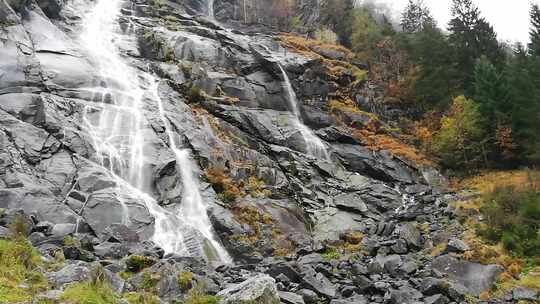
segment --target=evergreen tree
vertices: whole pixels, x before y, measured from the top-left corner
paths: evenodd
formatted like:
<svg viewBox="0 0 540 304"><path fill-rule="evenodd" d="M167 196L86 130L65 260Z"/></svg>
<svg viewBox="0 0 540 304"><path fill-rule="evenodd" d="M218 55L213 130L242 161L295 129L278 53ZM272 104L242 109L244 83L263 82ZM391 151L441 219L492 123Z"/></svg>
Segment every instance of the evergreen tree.
<svg viewBox="0 0 540 304"><path fill-rule="evenodd" d="M504 61L504 55L499 46L495 32L492 27L485 19L481 17L478 7L473 4L471 0L453 0L452 13L453 17L449 24L449 28L450 34L449 39L455 50L455 59L461 75L460 79L464 90L469 95L473 95L473 70L477 59L484 55L496 66L501 66Z"/></svg>
<svg viewBox="0 0 540 304"><path fill-rule="evenodd" d="M401 17L401 26L404 32L409 33L414 33L419 31L423 29L425 25L434 25L435 23L428 8L424 4L423 0L409 0L409 1Z"/></svg>
<svg viewBox="0 0 540 304"><path fill-rule="evenodd" d="M509 101L508 90L508 86L505 78L485 56L482 56L475 66L474 73L474 90L475 88L474 100L479 103L479 108L490 128L497 127L497 126L508 122L508 115L511 109L511 105Z"/></svg>
<svg viewBox="0 0 540 304"><path fill-rule="evenodd" d="M452 54L452 49L447 38L442 31L433 24L425 26L422 30L411 35L408 40L408 52L413 63L417 66L417 70L414 91L417 99L425 110L437 109L444 109L451 103L452 97L457 95L459 87L458 80L459 76L454 64Z"/></svg>
<svg viewBox="0 0 540 304"><path fill-rule="evenodd" d="M540 60L540 56L527 56L524 48L518 46L516 54L509 62L506 73L509 85L509 97L511 101L511 110L509 111L513 133L521 153L522 159L530 164L540 164Z"/></svg>
<svg viewBox="0 0 540 304"><path fill-rule="evenodd" d="M528 46L531 55L540 56L540 7L536 4L532 4L530 12L531 25L530 36L530 42Z"/></svg>

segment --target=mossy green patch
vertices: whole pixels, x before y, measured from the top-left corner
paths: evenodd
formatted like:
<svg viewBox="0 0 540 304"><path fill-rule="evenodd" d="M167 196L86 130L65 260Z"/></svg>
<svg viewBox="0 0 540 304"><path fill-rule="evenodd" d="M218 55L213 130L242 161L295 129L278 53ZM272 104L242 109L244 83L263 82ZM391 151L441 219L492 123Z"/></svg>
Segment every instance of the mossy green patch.
<svg viewBox="0 0 540 304"><path fill-rule="evenodd" d="M160 302L159 298L156 296L150 293L146 292L139 292L141 293L133 292L129 292L131 293L124 294L123 298L130 304L159 304Z"/></svg>
<svg viewBox="0 0 540 304"><path fill-rule="evenodd" d="M138 272L148 267L153 265L155 263L153 259L150 258L145 256L135 255L131 255L125 261L127 269L130 272Z"/></svg>
<svg viewBox="0 0 540 304"><path fill-rule="evenodd" d="M220 299L220 297L215 296L211 295L207 295L204 291L204 286L200 284L195 286L188 292L188 293L182 304L215 304L219 303Z"/></svg>
<svg viewBox="0 0 540 304"><path fill-rule="evenodd" d="M114 304L118 303L118 300L111 288L107 284L103 282L95 283L97 282L82 282L70 285L62 294L61 299L69 303L74 304Z"/></svg>
<svg viewBox="0 0 540 304"><path fill-rule="evenodd" d="M188 271L182 271L178 276L178 284L181 289L185 291L192 287L193 275L194 274Z"/></svg>
<svg viewBox="0 0 540 304"><path fill-rule="evenodd" d="M38 268L42 263L39 255L27 240L21 237L11 240L0 240L0 303L13 303L31 300L36 293L47 288L47 281L43 274L38 271Z"/></svg>
<svg viewBox="0 0 540 304"><path fill-rule="evenodd" d="M335 248L329 248L325 250L321 255L323 258L324 259L329 261L330 260L337 260L341 258L341 253Z"/></svg>

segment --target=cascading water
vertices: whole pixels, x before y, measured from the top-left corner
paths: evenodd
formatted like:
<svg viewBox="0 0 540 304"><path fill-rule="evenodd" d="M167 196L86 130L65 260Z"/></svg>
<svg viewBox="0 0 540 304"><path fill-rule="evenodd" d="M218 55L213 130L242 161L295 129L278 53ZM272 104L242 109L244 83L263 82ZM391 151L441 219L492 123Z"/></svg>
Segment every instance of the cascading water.
<svg viewBox="0 0 540 304"><path fill-rule="evenodd" d="M185 248L189 250L193 247L203 249L206 256L216 256L220 261L227 262L231 262L231 259L225 250L215 238L211 224L206 211L206 206L199 191L199 186L194 175L195 170L190 155L189 150L185 149L182 150L177 147L171 127L166 117L162 101L158 94L158 83L154 78L152 81L151 91L158 104L159 113L167 134L169 142L169 146L174 153L177 162L177 166L180 170L184 192L181 207L178 211L178 217L184 220L185 232Z"/></svg>
<svg viewBox="0 0 540 304"><path fill-rule="evenodd" d="M95 162L108 169L116 181L118 189L143 201L155 220L153 241L164 249L166 253L176 253L180 255L205 256L209 260L227 263L232 260L216 239L199 190L199 186L194 175L194 166L188 151L178 149L174 140L174 135L166 118L161 99L158 95L158 83L152 75L132 69L121 56L119 50L119 44L123 39L117 22L123 0L99 0L83 21L83 32L81 36L81 43L88 52L95 64L100 77L100 87L88 89L93 92L94 98L101 102L86 106L83 117L85 127L91 137L96 151ZM142 104L145 97L157 103L162 121L165 126L170 148L174 152L177 167L180 173L183 186L183 196L181 206L172 211L164 209L149 195L144 192L145 184L143 171L145 167L143 148L144 144L144 125ZM129 208L121 202L124 208L123 224L129 224Z"/></svg>
<svg viewBox="0 0 540 304"><path fill-rule="evenodd" d="M211 17L209 18L213 19L215 18L214 7L214 0L207 0L207 5L208 5L207 9L208 17Z"/></svg>
<svg viewBox="0 0 540 304"><path fill-rule="evenodd" d="M320 138L316 136L310 128L305 125L302 121L301 114L298 107L298 103L297 98L292 86L289 78L287 74L282 65L278 63L279 67L284 79L284 86L287 93L287 99L292 113L294 114L295 118L294 124L296 125L305 141L306 145L307 153L315 157L320 158L324 160L330 160L330 158L326 147Z"/></svg>

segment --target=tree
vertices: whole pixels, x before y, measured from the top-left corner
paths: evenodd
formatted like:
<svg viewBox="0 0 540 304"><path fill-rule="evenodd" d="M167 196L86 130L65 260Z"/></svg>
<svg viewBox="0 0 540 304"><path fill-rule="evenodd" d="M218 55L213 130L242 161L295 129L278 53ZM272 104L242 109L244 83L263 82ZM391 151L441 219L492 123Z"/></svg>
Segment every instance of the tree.
<svg viewBox="0 0 540 304"><path fill-rule="evenodd" d="M528 44L529 52L532 55L536 56L540 56L540 7L536 4L532 4L530 12L531 25L530 36L530 43Z"/></svg>
<svg viewBox="0 0 540 304"><path fill-rule="evenodd" d="M510 114L512 106L509 97L509 90L506 77L496 69L494 65L483 55L475 66L474 75L474 99L479 105L479 109L485 122L486 133L486 149L490 154L490 159L494 159L498 160L502 159L511 160L516 156L515 152L517 148L514 141Z"/></svg>
<svg viewBox="0 0 540 304"><path fill-rule="evenodd" d="M459 76L453 61L452 49L448 39L440 29L433 24L430 24L423 27L419 32L408 35L404 38L408 52L412 61L416 66L416 79L414 82L414 90L417 100L425 110L430 110L435 108L442 109L446 108L452 101L452 97L457 95L459 84L458 80Z"/></svg>
<svg viewBox="0 0 540 304"><path fill-rule="evenodd" d="M523 47L518 46L516 54L510 60L506 70L507 79L509 86L509 97L511 101L510 120L514 138L520 152L522 159L530 164L540 164L540 63L540 56L527 56Z"/></svg>
<svg viewBox="0 0 540 304"><path fill-rule="evenodd" d="M414 33L422 30L426 24L432 26L436 24L428 8L424 4L423 0L409 0L409 1L401 17L401 26L404 32L409 33Z"/></svg>
<svg viewBox="0 0 540 304"><path fill-rule="evenodd" d="M461 74L462 85L466 94L472 95L473 91L472 81L474 64L483 54L496 66L501 66L504 62L504 55L499 46L496 34L491 25L485 19L480 16L480 11L472 2L472 0L453 0L452 13L452 18L449 24L449 28L450 34L449 39L455 50L455 58L457 67Z"/></svg>
<svg viewBox="0 0 540 304"><path fill-rule="evenodd" d="M351 35L353 30L354 14L354 0L328 0L321 11L321 17L322 23L326 25L338 35L341 44L347 47L351 47Z"/></svg>
<svg viewBox="0 0 540 304"><path fill-rule="evenodd" d="M294 9L296 6L295 0L279 0L273 2L270 11L272 16L277 19L277 22L280 28L289 28L291 18L292 18Z"/></svg>
<svg viewBox="0 0 540 304"><path fill-rule="evenodd" d="M377 50L377 45L384 37L383 30L372 17L366 9L356 9L353 24L353 30L351 38L352 48L363 60L372 60L375 58Z"/></svg>
<svg viewBox="0 0 540 304"><path fill-rule="evenodd" d="M441 119L441 128L435 136L435 151L441 159L443 166L454 169L472 169L477 168L480 163L486 159L485 155L484 146L485 131L483 127L482 117L477 103L470 99L466 99L463 95L454 99L450 112Z"/></svg>
<svg viewBox="0 0 540 304"><path fill-rule="evenodd" d="M475 66L474 73L474 100L479 103L480 108L479 108L485 118L489 128L492 128L508 122L508 117L511 107L509 100L508 86L505 78L485 56L482 56Z"/></svg>

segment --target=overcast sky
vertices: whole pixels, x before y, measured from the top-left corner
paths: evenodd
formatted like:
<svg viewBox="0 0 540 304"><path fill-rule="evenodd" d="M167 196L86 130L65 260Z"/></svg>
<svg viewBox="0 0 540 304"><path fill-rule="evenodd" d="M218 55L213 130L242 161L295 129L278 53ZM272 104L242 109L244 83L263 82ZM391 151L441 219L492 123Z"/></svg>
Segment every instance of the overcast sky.
<svg viewBox="0 0 540 304"><path fill-rule="evenodd" d="M529 19L528 15L531 1L539 4L540 0L472 0L477 4L481 11L483 16L493 25L498 35L499 40L522 41L520 42L527 43L529 39ZM451 0L424 0L425 4L429 7L433 15L437 20L440 27L446 29L450 16ZM381 2L387 4L397 11L401 12L409 0L372 0L377 3Z"/></svg>

